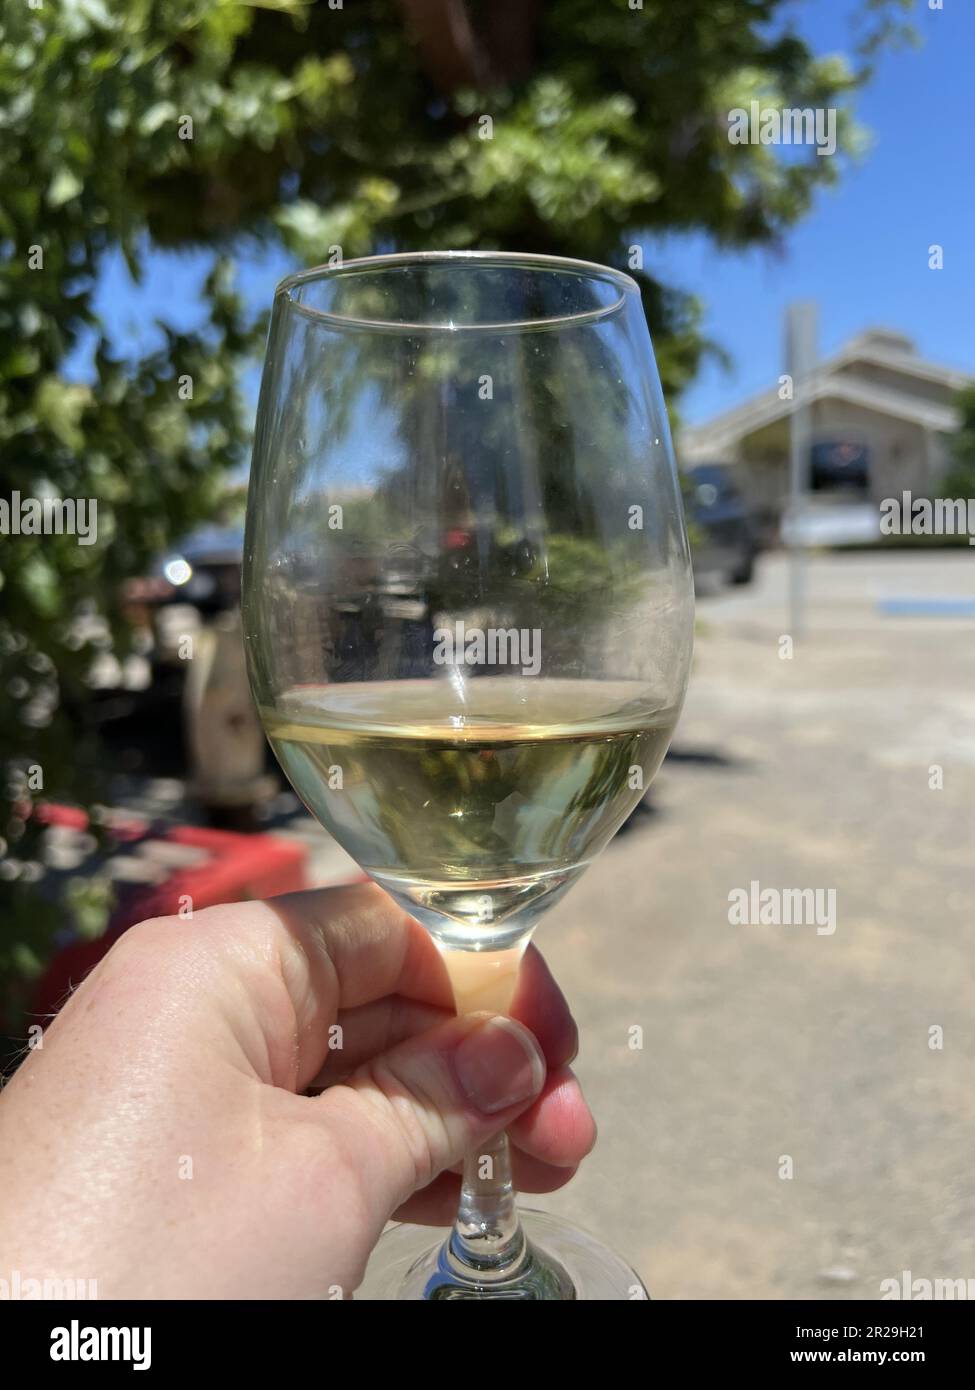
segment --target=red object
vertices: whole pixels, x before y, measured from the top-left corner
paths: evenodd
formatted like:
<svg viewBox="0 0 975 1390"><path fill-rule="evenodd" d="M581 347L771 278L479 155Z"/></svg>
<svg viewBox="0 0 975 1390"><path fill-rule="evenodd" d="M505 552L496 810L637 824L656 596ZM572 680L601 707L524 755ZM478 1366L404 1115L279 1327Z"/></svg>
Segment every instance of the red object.
<svg viewBox="0 0 975 1390"><path fill-rule="evenodd" d="M25 815L30 815L39 823L83 831L88 830L90 817L81 808L46 802L42 802L33 807L25 803ZM110 830L113 840L129 842L147 837L151 828L150 823L139 817L112 816Z"/></svg>
<svg viewBox="0 0 975 1390"><path fill-rule="evenodd" d="M210 857L202 864L176 869L161 883L149 886L141 885L125 890L105 933L94 941L72 942L56 955L39 983L33 1002L34 1011L43 1016L55 1014L70 993L93 968L128 927L152 917L174 914L188 907L194 912L209 906L269 897L306 888L305 862L308 854L304 846L269 835L251 835L189 826L172 828L156 835L141 834L141 840L151 839L207 850ZM66 808L47 808L44 817L50 822L84 829L88 820ZM127 823L118 838L132 842L136 824Z"/></svg>
<svg viewBox="0 0 975 1390"><path fill-rule="evenodd" d="M460 528L451 528L446 531L445 536L445 548L448 550L460 549L469 547L473 541L473 536L471 532Z"/></svg>

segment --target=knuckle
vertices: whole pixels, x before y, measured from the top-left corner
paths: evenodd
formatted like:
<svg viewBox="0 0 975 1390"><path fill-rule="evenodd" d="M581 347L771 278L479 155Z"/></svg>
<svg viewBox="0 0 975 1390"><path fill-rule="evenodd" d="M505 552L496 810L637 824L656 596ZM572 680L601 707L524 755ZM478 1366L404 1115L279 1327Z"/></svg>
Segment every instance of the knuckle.
<svg viewBox="0 0 975 1390"><path fill-rule="evenodd" d="M435 1086L425 1084L422 1076L411 1074L408 1085L390 1058L379 1056L366 1065L357 1086L399 1152L410 1191L416 1191L428 1185L449 1162L449 1137Z"/></svg>
<svg viewBox="0 0 975 1390"><path fill-rule="evenodd" d="M155 917L138 923L127 929L113 944L105 958L105 964L114 967L150 961L156 966L185 960L193 947L192 936L185 930L186 924L176 917Z"/></svg>

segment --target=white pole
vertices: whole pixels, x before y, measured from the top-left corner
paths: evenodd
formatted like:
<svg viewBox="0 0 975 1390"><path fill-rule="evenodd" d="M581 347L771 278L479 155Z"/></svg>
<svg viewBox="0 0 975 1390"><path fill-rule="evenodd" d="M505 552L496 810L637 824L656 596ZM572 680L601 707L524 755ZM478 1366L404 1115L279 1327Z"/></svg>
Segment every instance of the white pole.
<svg viewBox="0 0 975 1390"><path fill-rule="evenodd" d="M806 557L800 534L809 479L809 462L811 438L811 405L809 393L817 355L817 305L810 301L795 301L786 308L786 369L792 380L793 406L790 418L789 490L788 512L789 520L789 632L795 642L804 630L806 587Z"/></svg>

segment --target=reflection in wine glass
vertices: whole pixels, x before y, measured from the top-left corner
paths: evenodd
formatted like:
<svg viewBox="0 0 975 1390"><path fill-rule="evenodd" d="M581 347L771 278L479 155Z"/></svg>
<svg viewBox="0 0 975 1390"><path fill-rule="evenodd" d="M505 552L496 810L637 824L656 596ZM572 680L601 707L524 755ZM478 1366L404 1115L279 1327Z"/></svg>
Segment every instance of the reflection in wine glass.
<svg viewBox="0 0 975 1390"><path fill-rule="evenodd" d="M509 1006L518 960L534 926L602 849L644 793L666 751L685 690L692 641L692 591L688 551L664 408L637 287L626 275L587 263L496 253L431 253L377 258L295 276L278 287L262 388L245 545L245 632L253 692L277 757L305 804L361 866L428 928L444 952L459 1009ZM407 1227L385 1238L366 1284L378 1297L631 1297L637 1276L591 1238L541 1213L517 1219L503 1135L485 1162L467 1164L459 1219L442 1249Z"/></svg>

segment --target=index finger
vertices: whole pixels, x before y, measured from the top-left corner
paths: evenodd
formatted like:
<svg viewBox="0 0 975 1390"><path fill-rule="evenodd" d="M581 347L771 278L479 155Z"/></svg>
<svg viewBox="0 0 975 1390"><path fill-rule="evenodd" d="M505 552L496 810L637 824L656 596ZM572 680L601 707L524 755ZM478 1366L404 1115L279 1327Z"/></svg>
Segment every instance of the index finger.
<svg viewBox="0 0 975 1390"><path fill-rule="evenodd" d="M354 1009L395 995L421 1005L452 1010L455 1004L448 971L429 934L375 884L357 884L352 886L288 895L270 900L267 906L277 913L314 973L315 949L325 951L336 976L325 998L319 998L318 1005L332 1020L337 1009ZM550 1066L563 1066L574 1058L578 1042L576 1027L561 991L537 949L530 945L523 959L510 1013L534 1033Z"/></svg>
<svg viewBox="0 0 975 1390"><path fill-rule="evenodd" d="M263 903L284 927L282 962L295 1004L310 990L316 1010L333 1018L339 1009L351 1009L394 994L437 1007L451 1010L453 998L447 971L429 934L376 884L370 882L283 895Z"/></svg>

